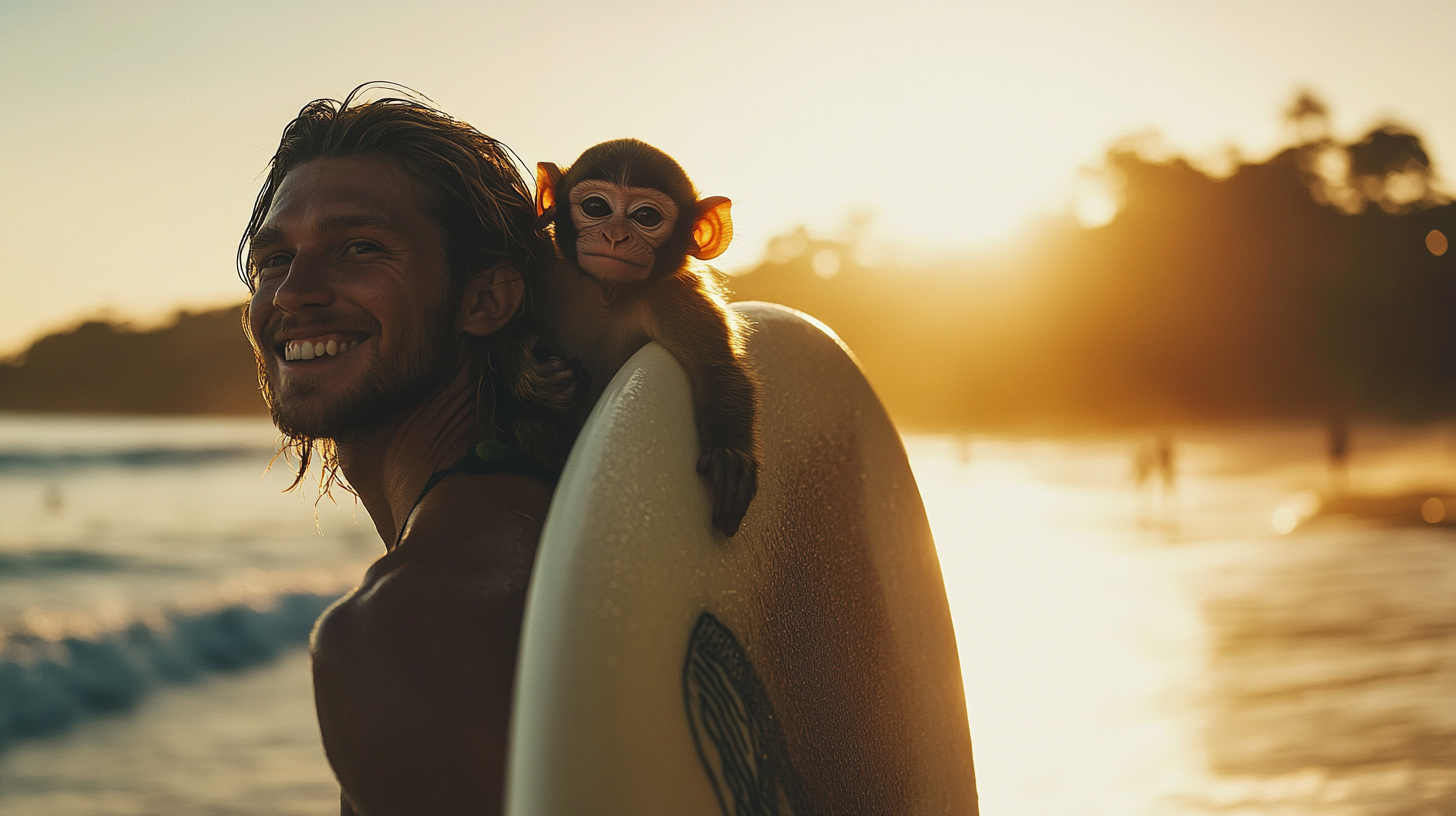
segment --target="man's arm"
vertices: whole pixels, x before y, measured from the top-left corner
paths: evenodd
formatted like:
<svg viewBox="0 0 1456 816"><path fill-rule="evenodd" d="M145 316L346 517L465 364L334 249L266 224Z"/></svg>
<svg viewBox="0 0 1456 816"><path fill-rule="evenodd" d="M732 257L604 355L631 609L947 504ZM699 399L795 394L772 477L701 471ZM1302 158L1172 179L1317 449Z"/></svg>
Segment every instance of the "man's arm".
<svg viewBox="0 0 1456 816"><path fill-rule="evenodd" d="M528 477L502 474L479 476L459 474L444 479L420 505L401 545L375 563L358 589L324 615L316 629L313 646L315 694L325 749L342 786L346 815L350 804L358 815L496 813L500 812L515 662L529 572L550 495L549 486Z"/></svg>

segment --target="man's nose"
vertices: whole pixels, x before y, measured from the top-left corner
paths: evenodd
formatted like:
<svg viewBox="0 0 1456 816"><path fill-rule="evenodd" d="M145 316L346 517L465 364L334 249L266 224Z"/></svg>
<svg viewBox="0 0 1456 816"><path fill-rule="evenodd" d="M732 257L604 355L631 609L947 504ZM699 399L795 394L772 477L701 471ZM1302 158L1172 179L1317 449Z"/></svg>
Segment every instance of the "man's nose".
<svg viewBox="0 0 1456 816"><path fill-rule="evenodd" d="M335 294L328 264L321 259L305 253L300 253L292 259L288 271L274 294L273 301L274 306L284 312L296 313L308 308L327 306L333 301Z"/></svg>

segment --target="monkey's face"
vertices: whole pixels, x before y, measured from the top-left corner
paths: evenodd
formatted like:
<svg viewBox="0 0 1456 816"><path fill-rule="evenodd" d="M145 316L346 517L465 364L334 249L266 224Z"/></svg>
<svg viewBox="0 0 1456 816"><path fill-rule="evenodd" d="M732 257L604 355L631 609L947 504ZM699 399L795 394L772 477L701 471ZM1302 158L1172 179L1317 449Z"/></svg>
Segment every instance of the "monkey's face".
<svg viewBox="0 0 1456 816"><path fill-rule="evenodd" d="M645 282L653 271L658 253L674 234L680 215L679 206L666 194L653 188L629 187L602 180L583 180L571 188L569 195L570 214L577 232L576 249L578 267L602 284L609 286Z"/></svg>

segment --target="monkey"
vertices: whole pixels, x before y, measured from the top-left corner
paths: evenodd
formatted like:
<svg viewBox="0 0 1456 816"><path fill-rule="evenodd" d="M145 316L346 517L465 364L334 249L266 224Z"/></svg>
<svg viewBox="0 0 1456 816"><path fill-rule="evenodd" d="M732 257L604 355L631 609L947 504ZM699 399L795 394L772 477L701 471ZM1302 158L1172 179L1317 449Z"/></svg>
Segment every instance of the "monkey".
<svg viewBox="0 0 1456 816"><path fill-rule="evenodd" d="M545 323L565 357L582 361L588 390L585 405L593 405L621 365L647 342L658 342L682 364L691 384L695 424L701 450L695 469L714 485L712 522L731 538L737 531L757 488L761 459L758 440L759 386L743 355L748 322L729 308L717 272L689 260L709 261L721 255L732 239L731 200L720 196L700 197L683 168L665 152L635 139L619 139L592 146L566 169L549 162L538 163L536 205L540 228L551 228L560 258L547 275Z"/></svg>

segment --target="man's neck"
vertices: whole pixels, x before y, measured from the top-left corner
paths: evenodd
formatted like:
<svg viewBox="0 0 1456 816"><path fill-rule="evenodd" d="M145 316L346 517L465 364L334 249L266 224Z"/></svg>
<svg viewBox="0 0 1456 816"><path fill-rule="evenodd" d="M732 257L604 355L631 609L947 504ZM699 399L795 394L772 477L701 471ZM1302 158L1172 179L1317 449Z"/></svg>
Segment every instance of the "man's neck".
<svg viewBox="0 0 1456 816"><path fill-rule="evenodd" d="M388 423L373 429L336 440L341 470L365 507L388 550L393 548L409 515L430 477L437 471L455 464L483 435L476 422L477 378L472 366L463 366L454 380L429 400Z"/></svg>

